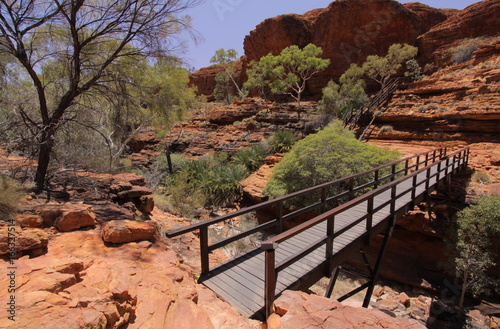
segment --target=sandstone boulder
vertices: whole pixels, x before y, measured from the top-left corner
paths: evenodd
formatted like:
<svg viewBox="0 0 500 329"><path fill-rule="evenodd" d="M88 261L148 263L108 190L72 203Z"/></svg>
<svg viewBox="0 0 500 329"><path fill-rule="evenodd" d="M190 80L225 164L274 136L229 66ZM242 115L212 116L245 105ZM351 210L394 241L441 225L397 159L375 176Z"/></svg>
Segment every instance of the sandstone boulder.
<svg viewBox="0 0 500 329"><path fill-rule="evenodd" d="M387 329L391 328L395 329L405 328L409 329L426 328L416 320L400 319L395 319L380 311L363 308L355 308L343 305L336 301L315 295L309 295L303 292L291 291L285 291L281 297L276 300L275 305L278 314L283 314L281 321L281 329L310 328L382 328ZM273 318L273 323L280 322Z"/></svg>
<svg viewBox="0 0 500 329"><path fill-rule="evenodd" d="M40 215L22 214L19 214L15 215L15 221L23 228L27 228L29 227L34 228L38 228L43 226L43 220Z"/></svg>
<svg viewBox="0 0 500 329"><path fill-rule="evenodd" d="M137 241L150 240L154 240L157 233L157 226L152 222L124 221L111 221L104 224L101 229L102 239L106 242L121 244L122 243L127 243Z"/></svg>
<svg viewBox="0 0 500 329"><path fill-rule="evenodd" d="M19 227L0 227L0 255L4 255L9 254L9 257L16 258L23 255L38 256L46 252L49 238L47 233L41 229L36 228L24 229L24 230ZM15 246L11 245L15 242Z"/></svg>
<svg viewBox="0 0 500 329"><path fill-rule="evenodd" d="M97 223L95 215L93 212L92 207L82 205L73 207L66 206L64 210L60 216L55 220L55 226L58 230L62 232L66 232L76 230L83 227L92 226L96 225Z"/></svg>
<svg viewBox="0 0 500 329"><path fill-rule="evenodd" d="M120 184L136 186L144 186L145 184L145 178L141 176L134 173L124 173L120 174L112 175L112 179L115 184Z"/></svg>

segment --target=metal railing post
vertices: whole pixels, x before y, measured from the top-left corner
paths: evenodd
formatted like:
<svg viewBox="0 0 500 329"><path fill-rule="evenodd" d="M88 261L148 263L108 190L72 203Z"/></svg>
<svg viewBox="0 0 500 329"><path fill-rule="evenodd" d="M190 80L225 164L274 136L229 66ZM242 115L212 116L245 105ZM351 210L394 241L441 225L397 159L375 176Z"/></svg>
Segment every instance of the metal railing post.
<svg viewBox="0 0 500 329"><path fill-rule="evenodd" d="M396 168L396 164L393 164L391 167L391 181L394 181L395 179Z"/></svg>
<svg viewBox="0 0 500 329"><path fill-rule="evenodd" d="M379 175L379 170L376 170L374 174L374 185L373 189L376 189L378 187Z"/></svg>

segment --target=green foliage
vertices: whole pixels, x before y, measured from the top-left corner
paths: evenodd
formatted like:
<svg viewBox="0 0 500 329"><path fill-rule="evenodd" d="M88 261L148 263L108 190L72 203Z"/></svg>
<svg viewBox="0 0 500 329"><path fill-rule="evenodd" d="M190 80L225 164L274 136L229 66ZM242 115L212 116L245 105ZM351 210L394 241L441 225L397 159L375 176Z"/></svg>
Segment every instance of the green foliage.
<svg viewBox="0 0 500 329"><path fill-rule="evenodd" d="M358 141L355 137L353 132L345 129L340 121L336 121L317 133L308 136L295 144L291 151L285 155L284 159L274 168L272 176L265 188L264 193L272 198L281 196L313 186L367 170L395 160L399 156L397 152L389 151ZM296 201L292 206L307 204L310 200L301 199Z"/></svg>
<svg viewBox="0 0 500 329"><path fill-rule="evenodd" d="M17 211L17 207L21 197L23 196L21 185L16 181L6 176L0 174L0 221L7 221L12 219L13 214Z"/></svg>
<svg viewBox="0 0 500 329"><path fill-rule="evenodd" d="M322 113L331 115L337 118L343 118L350 113L358 109L366 102L368 98L365 92L365 83L361 78L364 72L357 64L351 64L350 68L340 77L339 84L337 84L331 80L323 90L323 95L322 99L319 103L319 108Z"/></svg>
<svg viewBox="0 0 500 329"><path fill-rule="evenodd" d="M285 153L290 151L294 145L298 140L297 135L293 131L287 130L279 130L274 133L269 139L269 144L272 152L277 153Z"/></svg>
<svg viewBox="0 0 500 329"><path fill-rule="evenodd" d="M492 267L496 265L493 260L498 255L493 249L493 239L500 237L500 198L492 196L490 197L483 197L474 205L459 212L457 222L457 238L455 264L455 273L457 277L463 280L463 285L462 294L469 290L476 298L482 294L490 295L495 290L500 294L500 280L489 276L487 271ZM462 310L463 304L463 294L459 305Z"/></svg>
<svg viewBox="0 0 500 329"><path fill-rule="evenodd" d="M459 45L449 50L449 54L451 57L451 62L457 64L466 62L473 58L475 52L483 40L483 38L476 38L472 39L466 39L462 41Z"/></svg>
<svg viewBox="0 0 500 329"><path fill-rule="evenodd" d="M12 103L9 125L24 132L22 145L32 144L30 154L38 155L38 166L35 176L37 189L45 187L47 173L57 139L64 134L61 130L69 121L90 129L96 128L109 145L125 142L121 137L133 135L145 122L136 123L137 118L150 119L175 112L176 108L169 102L172 98L171 85L164 87L155 83L152 87L143 81L157 78L164 82L160 76L162 72L143 70L151 63L160 63L176 44L175 40L186 30L190 30L190 18L180 14L200 1L173 1L153 0L127 5L112 1L68 1L62 2L33 0L0 5L0 22L0 53L10 55L13 71L23 72L8 81L9 89L16 90L16 86L24 86L22 93L9 93L8 103ZM114 120L101 131L101 123L89 120L103 120L103 116ZM124 150L123 145L119 145L114 153L119 154ZM170 83L180 83L186 79L174 80ZM114 115L108 116L104 111L113 111ZM143 93L155 96L142 98ZM18 99L16 94L21 94L23 99Z"/></svg>
<svg viewBox="0 0 500 329"><path fill-rule="evenodd" d="M197 201L195 205L206 206L210 205L217 206L225 206L237 200L241 195L241 187L239 182L246 177L247 169L243 166L239 164L229 162L226 154L213 154L212 156L195 160L189 160L183 163L179 171L173 175L169 177L166 188L172 197L172 203L177 210L185 210L187 202Z"/></svg>
<svg viewBox="0 0 500 329"><path fill-rule="evenodd" d="M268 153L266 148L261 144L259 144L248 148L242 149L233 154L230 160L235 163L243 166L247 168L251 172L256 170L263 164L266 157Z"/></svg>
<svg viewBox="0 0 500 329"><path fill-rule="evenodd" d="M273 94L287 94L293 97L297 102L300 108L301 96L306 87L307 81L316 73L326 69L330 64L330 59L321 59L322 49L312 44L310 44L302 49L295 45L286 48L277 56L270 54L261 58L258 64L251 63L248 72L250 78L246 88L256 87L261 88L268 86Z"/></svg>
<svg viewBox="0 0 500 329"><path fill-rule="evenodd" d="M411 59L406 62L407 71L405 72L405 76L410 78L415 81L421 80L426 76L422 73L422 69L418 63L415 59Z"/></svg>
<svg viewBox="0 0 500 329"><path fill-rule="evenodd" d="M381 84L382 88L384 88L389 79L399 71L403 64L416 56L418 52L418 48L405 44L394 44L389 47L387 55L384 57L373 55L368 56L365 62L362 66L363 70L368 77Z"/></svg>
<svg viewBox="0 0 500 329"><path fill-rule="evenodd" d="M231 87L233 87L236 89L239 96L242 97L246 94L240 89L238 84L235 79L236 71L236 62L238 54L235 49L230 49L226 50L222 48L215 51L215 55L211 59L211 63L216 64L214 66L223 68L223 71L216 76L216 87L214 91L216 99L221 100L225 100L227 104L231 103L228 101L234 94Z"/></svg>
<svg viewBox="0 0 500 329"><path fill-rule="evenodd" d="M235 97L232 91L231 81L228 75L224 72L220 72L215 76L216 85L214 91L214 95L215 99L219 101L223 101L227 104L230 104L234 101Z"/></svg>

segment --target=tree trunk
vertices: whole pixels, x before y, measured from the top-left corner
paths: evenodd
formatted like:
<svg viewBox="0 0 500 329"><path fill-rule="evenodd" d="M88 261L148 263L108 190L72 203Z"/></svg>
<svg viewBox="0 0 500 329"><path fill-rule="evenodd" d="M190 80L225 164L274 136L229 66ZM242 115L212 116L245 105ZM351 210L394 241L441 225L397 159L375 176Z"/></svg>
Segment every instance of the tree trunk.
<svg viewBox="0 0 500 329"><path fill-rule="evenodd" d="M40 148L38 158L38 164L37 169L35 175L35 179L36 188L39 192L45 187L47 171L50 162L50 158L54 143L53 140L53 134L49 133L43 133L40 144Z"/></svg>
<svg viewBox="0 0 500 329"><path fill-rule="evenodd" d="M173 166L171 157L170 146L167 144L165 151L167 159L169 174L173 175Z"/></svg>

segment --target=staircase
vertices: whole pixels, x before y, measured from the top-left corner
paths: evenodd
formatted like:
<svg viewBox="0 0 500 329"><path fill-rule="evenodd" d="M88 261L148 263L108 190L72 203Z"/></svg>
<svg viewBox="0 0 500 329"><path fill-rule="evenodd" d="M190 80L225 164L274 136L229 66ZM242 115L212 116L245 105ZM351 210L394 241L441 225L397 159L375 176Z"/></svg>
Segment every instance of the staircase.
<svg viewBox="0 0 500 329"><path fill-rule="evenodd" d="M402 77L391 80L382 90L380 90L377 94L370 98L366 104L357 111L352 111L344 120L344 126L350 129L350 130L354 130L357 126L360 128L364 128L359 138L361 140L362 140L369 126L372 124L376 117L375 112L380 109L380 107L384 105L389 101L393 94L400 86L403 81Z"/></svg>

